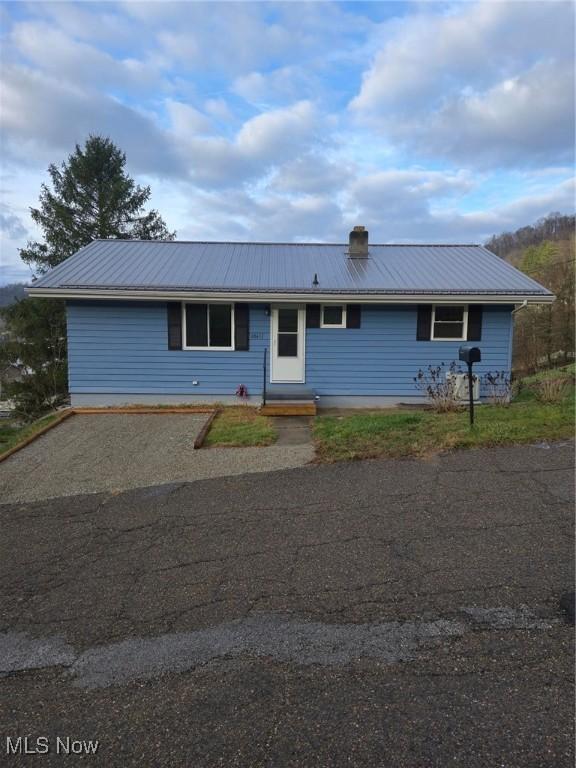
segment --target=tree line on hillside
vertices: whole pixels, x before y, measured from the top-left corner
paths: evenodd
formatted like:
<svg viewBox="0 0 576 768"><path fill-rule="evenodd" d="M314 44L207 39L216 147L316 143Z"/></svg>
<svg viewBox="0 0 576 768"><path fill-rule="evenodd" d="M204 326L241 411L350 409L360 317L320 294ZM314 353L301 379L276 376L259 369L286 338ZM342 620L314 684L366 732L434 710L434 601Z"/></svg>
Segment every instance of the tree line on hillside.
<svg viewBox="0 0 576 768"><path fill-rule="evenodd" d="M528 306L515 314L513 354L513 368L518 373L535 371L541 368L549 368L569 362L574 359L575 341L575 280L576 252L574 230L568 235L558 240L545 240L536 245L531 245L523 250L519 266L527 275L546 287L555 294L556 300L551 304Z"/></svg>
<svg viewBox="0 0 576 768"><path fill-rule="evenodd" d="M486 243L486 247L513 264L556 295L556 302L546 305L530 306L515 313L513 356L513 368L518 373L524 373L569 362L574 359L575 339L575 258L576 254L575 237L576 216L553 213L533 224L492 238Z"/></svg>
<svg viewBox="0 0 576 768"><path fill-rule="evenodd" d="M559 213L552 213L540 219L533 225L522 227L513 232L506 232L492 237L485 243L486 247L494 253L517 266L520 266L524 251L531 246L537 246L546 241L554 241L569 240L574 234L576 223L576 215L563 215Z"/></svg>
<svg viewBox="0 0 576 768"><path fill-rule="evenodd" d="M16 301L25 298L25 283L11 283L0 287L0 308L8 306Z"/></svg>

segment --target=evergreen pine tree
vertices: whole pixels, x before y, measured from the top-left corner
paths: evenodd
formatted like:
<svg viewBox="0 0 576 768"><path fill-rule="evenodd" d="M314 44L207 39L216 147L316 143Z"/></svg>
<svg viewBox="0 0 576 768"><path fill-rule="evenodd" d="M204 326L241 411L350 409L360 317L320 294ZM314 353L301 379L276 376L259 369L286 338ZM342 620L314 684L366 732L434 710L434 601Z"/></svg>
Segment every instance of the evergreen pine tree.
<svg viewBox="0 0 576 768"><path fill-rule="evenodd" d="M43 231L44 242L30 242L20 252L22 260L40 274L57 265L94 239L103 238L170 240L175 237L156 210L145 211L145 205L151 196L150 188L137 185L125 172L126 156L110 139L90 135L83 148L77 145L73 154L59 167L53 164L48 169L52 185L42 184L38 208L31 208L31 217ZM25 298L1 310L9 340L0 349L0 372L15 365L23 372L23 379L4 386L3 397L13 398L16 412L25 418L32 418L65 401L67 380L65 307L63 301L32 298Z"/></svg>

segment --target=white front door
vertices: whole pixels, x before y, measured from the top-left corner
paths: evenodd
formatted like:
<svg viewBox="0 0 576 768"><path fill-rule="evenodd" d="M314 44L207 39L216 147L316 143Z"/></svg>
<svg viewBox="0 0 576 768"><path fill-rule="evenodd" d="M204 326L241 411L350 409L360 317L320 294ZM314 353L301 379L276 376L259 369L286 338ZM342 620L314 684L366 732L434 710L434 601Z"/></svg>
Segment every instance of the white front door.
<svg viewBox="0 0 576 768"><path fill-rule="evenodd" d="M298 305L276 305L271 308L271 382L297 382L301 383L305 381L305 308Z"/></svg>

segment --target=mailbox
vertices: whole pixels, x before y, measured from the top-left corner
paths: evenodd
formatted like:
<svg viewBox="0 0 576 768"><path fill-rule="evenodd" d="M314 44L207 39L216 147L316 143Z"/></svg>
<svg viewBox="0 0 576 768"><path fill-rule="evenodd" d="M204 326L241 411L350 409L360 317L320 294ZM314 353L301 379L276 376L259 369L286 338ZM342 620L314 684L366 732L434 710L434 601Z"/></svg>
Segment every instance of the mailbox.
<svg viewBox="0 0 576 768"><path fill-rule="evenodd" d="M481 360L481 352L480 348L466 345L459 348L459 360L465 362L468 368L469 409L470 417L470 425L473 426L474 422L474 409L473 386L473 363L480 362Z"/></svg>
<svg viewBox="0 0 576 768"><path fill-rule="evenodd" d="M476 347L468 346L461 346L459 350L459 360L467 363L468 364L476 363L481 361L481 352L480 348Z"/></svg>

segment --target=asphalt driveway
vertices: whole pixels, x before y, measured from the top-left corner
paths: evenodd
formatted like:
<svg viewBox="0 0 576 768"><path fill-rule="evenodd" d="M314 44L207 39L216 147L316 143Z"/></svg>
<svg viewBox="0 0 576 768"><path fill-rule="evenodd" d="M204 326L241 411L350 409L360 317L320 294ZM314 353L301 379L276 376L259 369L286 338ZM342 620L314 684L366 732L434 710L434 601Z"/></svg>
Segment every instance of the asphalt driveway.
<svg viewBox="0 0 576 768"><path fill-rule="evenodd" d="M157 484L266 471L301 466L314 458L311 444L277 445L261 448L193 450L194 440L209 417L208 413L174 414L158 412L147 414L120 414L74 415L0 464L0 500L7 502L38 500L66 495L124 490Z"/></svg>
<svg viewBox="0 0 576 768"><path fill-rule="evenodd" d="M450 766L573 766L573 632L558 609L558 597L573 584L573 447L572 443L455 453L425 461L371 461L238 476L0 506L0 571L1 577L0 678L0 755L7 736L49 736L52 749L41 764L60 765L55 738L98 739L98 752L84 763L109 766ZM5 765L28 765L30 758L3 755Z"/></svg>

